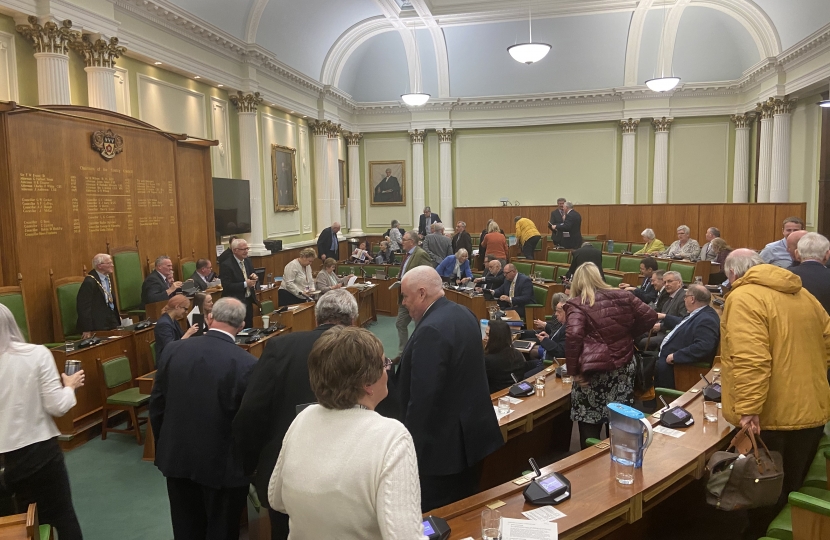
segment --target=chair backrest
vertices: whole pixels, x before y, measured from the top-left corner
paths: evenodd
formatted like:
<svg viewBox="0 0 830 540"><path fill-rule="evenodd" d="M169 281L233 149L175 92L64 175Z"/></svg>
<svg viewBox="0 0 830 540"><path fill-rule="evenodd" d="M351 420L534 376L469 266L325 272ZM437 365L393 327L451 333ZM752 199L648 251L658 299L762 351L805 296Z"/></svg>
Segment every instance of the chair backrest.
<svg viewBox="0 0 830 540"><path fill-rule="evenodd" d="M274 311L274 304L272 300L262 300L260 303L261 314L266 316L270 314Z"/></svg>
<svg viewBox="0 0 830 540"><path fill-rule="evenodd" d="M77 299L78 291L84 279L83 277L68 277L58 279L53 282L53 310L54 332L55 340L59 342L63 341L70 336L75 336L79 333L77 329Z"/></svg>
<svg viewBox="0 0 830 540"><path fill-rule="evenodd" d="M151 353L152 361L152 369L156 369L156 345L155 341L149 343L149 345Z"/></svg>
<svg viewBox="0 0 830 540"><path fill-rule="evenodd" d="M598 236L596 235L586 235L584 234L582 235L583 241L590 241L597 240Z"/></svg>
<svg viewBox="0 0 830 540"><path fill-rule="evenodd" d="M604 243L605 242L593 240L595 241L590 241L591 245L597 249L601 251L604 249Z"/></svg>
<svg viewBox="0 0 830 540"><path fill-rule="evenodd" d="M354 266L344 265L338 265L336 271L337 275L341 277L346 276L350 274L354 274L357 275L357 270Z"/></svg>
<svg viewBox="0 0 830 540"><path fill-rule="evenodd" d="M189 258L183 258L179 260L180 270L180 274L179 279L182 281L189 279L193 274L196 270L196 260Z"/></svg>
<svg viewBox="0 0 830 540"><path fill-rule="evenodd" d="M534 302L540 305L545 306L549 305L547 301L549 289L546 287L535 285L533 286L534 292Z"/></svg>
<svg viewBox="0 0 830 540"><path fill-rule="evenodd" d="M534 271L539 273L542 278L548 280L555 280L557 267L555 266L536 263L534 266Z"/></svg>
<svg viewBox="0 0 830 540"><path fill-rule="evenodd" d="M625 242L614 242L613 251L615 253L622 253L630 250L630 245L632 244Z"/></svg>
<svg viewBox="0 0 830 540"><path fill-rule="evenodd" d="M471 235L471 244L473 248L479 247L480 243L480 237L473 235Z"/></svg>
<svg viewBox="0 0 830 540"><path fill-rule="evenodd" d="M670 270L679 272L681 276L684 283L690 283L694 280L695 263L690 262L676 261L672 261L670 266Z"/></svg>
<svg viewBox="0 0 830 540"><path fill-rule="evenodd" d="M571 252L562 250L549 250L547 254L547 262L569 263L570 253Z"/></svg>
<svg viewBox="0 0 830 540"><path fill-rule="evenodd" d="M604 270L609 269L616 270L620 256L615 254L607 254L603 253L602 256L602 266Z"/></svg>
<svg viewBox="0 0 830 540"><path fill-rule="evenodd" d="M114 278L115 290L120 310L125 311L139 308L142 302L141 297L141 290L145 275L137 249L116 249L111 252L114 265Z"/></svg>
<svg viewBox="0 0 830 540"><path fill-rule="evenodd" d="M514 261L513 264L518 272L528 276L531 275L533 263L525 262Z"/></svg>
<svg viewBox="0 0 830 540"><path fill-rule="evenodd" d="M376 244L372 246L371 250L372 254L376 256L380 251L380 245L378 244Z"/></svg>
<svg viewBox="0 0 830 540"><path fill-rule="evenodd" d="M133 378L128 358L125 355L103 360L97 359L101 366L103 383L107 389L112 389L127 383L132 383Z"/></svg>
<svg viewBox="0 0 830 540"><path fill-rule="evenodd" d="M390 265L387 270L387 274L389 278L395 278L399 275L400 271L400 266L394 265Z"/></svg>
<svg viewBox="0 0 830 540"><path fill-rule="evenodd" d="M623 280L622 276L612 275L605 272L604 278L605 276L605 282L610 285L614 287L618 287L618 286Z"/></svg>
<svg viewBox="0 0 830 540"><path fill-rule="evenodd" d="M620 256L619 260L618 269L623 272L634 272L639 273L639 266L643 259L639 257L629 256Z"/></svg>
<svg viewBox="0 0 830 540"><path fill-rule="evenodd" d="M4 305L11 311L23 337L26 342L30 341L29 325L27 311L25 308L25 303L22 288L17 286L0 287L0 304Z"/></svg>
<svg viewBox="0 0 830 540"><path fill-rule="evenodd" d="M671 261L664 259L656 259L656 262L659 270L668 270L669 262Z"/></svg>
<svg viewBox="0 0 830 540"><path fill-rule="evenodd" d="M645 247L645 243L631 243L630 246L630 252L635 253L639 251Z"/></svg>

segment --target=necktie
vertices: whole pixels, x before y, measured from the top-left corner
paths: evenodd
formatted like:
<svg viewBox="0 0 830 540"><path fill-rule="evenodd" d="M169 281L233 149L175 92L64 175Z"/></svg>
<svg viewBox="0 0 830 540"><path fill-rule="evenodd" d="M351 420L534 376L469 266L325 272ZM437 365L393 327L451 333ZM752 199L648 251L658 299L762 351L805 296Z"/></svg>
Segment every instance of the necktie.
<svg viewBox="0 0 830 540"><path fill-rule="evenodd" d="M243 276L243 280L244 282L247 278L246 273L245 275L246 270L245 268L244 261L239 261L239 265ZM250 288L247 287L247 283L245 283L245 298L250 297L251 291L250 293Z"/></svg>
<svg viewBox="0 0 830 540"><path fill-rule="evenodd" d="M515 288L517 279L517 275L511 283L510 289L509 291L509 295L512 302L512 299L515 295Z"/></svg>
<svg viewBox="0 0 830 540"><path fill-rule="evenodd" d="M401 270L400 274L402 278L406 268L406 264L410 255L408 251L404 256L403 260L401 264Z"/></svg>

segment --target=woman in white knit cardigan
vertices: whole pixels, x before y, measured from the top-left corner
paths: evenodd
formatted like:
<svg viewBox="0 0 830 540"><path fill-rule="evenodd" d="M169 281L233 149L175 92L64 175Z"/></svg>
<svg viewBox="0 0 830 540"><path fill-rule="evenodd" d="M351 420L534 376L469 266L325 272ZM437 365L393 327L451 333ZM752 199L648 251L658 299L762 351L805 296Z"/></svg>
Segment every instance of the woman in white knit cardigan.
<svg viewBox="0 0 830 540"><path fill-rule="evenodd" d="M289 428L269 484L268 499L272 509L289 515L289 540L316 540L330 538L341 540L389 539L404 540L424 540L420 506L420 492L416 454L411 435L400 422L380 416L374 409L387 395L387 370L392 364L385 358L381 341L367 330L355 327L335 326L324 333L316 342L308 358L309 381L319 404L309 406L298 415Z"/></svg>

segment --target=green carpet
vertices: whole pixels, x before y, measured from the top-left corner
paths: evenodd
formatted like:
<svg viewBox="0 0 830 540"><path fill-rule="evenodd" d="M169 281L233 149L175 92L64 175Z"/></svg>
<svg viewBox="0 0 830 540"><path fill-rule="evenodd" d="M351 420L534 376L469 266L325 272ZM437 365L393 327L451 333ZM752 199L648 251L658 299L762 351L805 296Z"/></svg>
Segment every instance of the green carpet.
<svg viewBox="0 0 830 540"><path fill-rule="evenodd" d="M165 480L154 464L142 461L143 447L137 445L133 436L110 434L105 442L98 438L64 454L69 473L74 506L79 519L85 540L167 540L173 537ZM367 328L382 340L386 355L394 359L398 354L398 340L394 317L378 315L378 321ZM410 334L414 327L413 323L410 327Z"/></svg>

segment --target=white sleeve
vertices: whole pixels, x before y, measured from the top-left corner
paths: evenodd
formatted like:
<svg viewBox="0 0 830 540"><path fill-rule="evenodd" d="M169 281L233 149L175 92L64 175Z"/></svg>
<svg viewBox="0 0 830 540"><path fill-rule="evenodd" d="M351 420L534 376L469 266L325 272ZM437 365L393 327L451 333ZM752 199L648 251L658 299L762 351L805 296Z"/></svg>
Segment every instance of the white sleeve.
<svg viewBox="0 0 830 540"><path fill-rule="evenodd" d="M413 441L409 432L405 432L394 441L386 454L377 491L377 518L383 540L424 540L421 509L421 499L417 460Z"/></svg>
<svg viewBox="0 0 830 540"><path fill-rule="evenodd" d="M45 411L53 417L61 417L76 404L76 397L73 389L62 385L54 360L50 352L44 347L38 347L37 355L39 383L41 402Z"/></svg>
<svg viewBox="0 0 830 540"><path fill-rule="evenodd" d="M286 437L283 445L274 470L271 476L268 487L268 502L270 507L275 511L285 513L286 510L282 498L282 479L281 472L283 467L285 452L289 442Z"/></svg>

